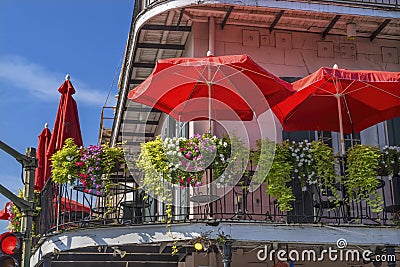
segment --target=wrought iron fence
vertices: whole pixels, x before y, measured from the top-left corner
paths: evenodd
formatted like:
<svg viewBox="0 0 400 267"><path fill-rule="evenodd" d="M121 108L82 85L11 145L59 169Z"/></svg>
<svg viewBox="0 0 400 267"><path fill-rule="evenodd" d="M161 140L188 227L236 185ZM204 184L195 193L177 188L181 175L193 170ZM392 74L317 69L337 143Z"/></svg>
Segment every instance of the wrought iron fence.
<svg viewBox="0 0 400 267"><path fill-rule="evenodd" d="M337 0L339 1L333 0L276 0L278 1L301 2L324 4L335 5L350 6L375 9L396 10L400 9L400 0ZM134 14L136 18L141 11L159 4L165 3L166 2L171 2L167 0L141 0L135 1Z"/></svg>
<svg viewBox="0 0 400 267"><path fill-rule="evenodd" d="M266 184L261 186L253 192L249 192L245 184L237 185L230 189L224 187L216 188L214 192L224 196L217 198L212 194L206 194L199 192L189 197L178 194L174 196L171 223L188 222L214 222L225 221L230 222L302 224L307 223L319 223L339 225L355 225L359 224L370 225L398 225L400 209L400 177L393 177L381 176L378 191L383 198L382 211L376 212L364 201L347 202L343 187L338 183L339 201L335 202L328 190L317 185L309 185L305 187L294 179L291 185L296 199L293 205L293 210L286 212L280 210L277 201L266 193ZM41 235L87 227L101 227L114 225L135 225L163 223L167 220L166 205L151 197L145 197L145 192L138 187L130 175L114 175L112 181L109 194L105 195L85 192L81 186L65 184L59 185L49 182L41 193L41 212L36 221L36 232ZM177 203L186 203L182 207Z"/></svg>

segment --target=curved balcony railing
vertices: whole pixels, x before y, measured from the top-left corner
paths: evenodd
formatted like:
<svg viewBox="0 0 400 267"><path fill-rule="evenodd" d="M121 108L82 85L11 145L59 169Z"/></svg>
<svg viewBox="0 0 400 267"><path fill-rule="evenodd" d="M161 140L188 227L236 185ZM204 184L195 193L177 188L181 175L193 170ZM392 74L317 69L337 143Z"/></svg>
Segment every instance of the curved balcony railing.
<svg viewBox="0 0 400 267"><path fill-rule="evenodd" d="M226 193L222 198L216 199L205 194L197 194L197 197L187 198L176 196L172 203L190 203L184 207L173 206L172 223L189 222L238 222L284 224L288 223L295 224L299 223L343 225L399 225L400 201L400 177L393 177L381 176L378 191L383 197L382 212L377 213L372 210L365 201L345 203L346 196L340 184L336 184L339 194L339 201L335 206L326 190L315 185L308 186L305 190L295 178L291 184L296 200L293 204L293 210L289 212L281 211L275 199L270 197L266 192L266 186L263 185L253 192L248 192L244 179L241 184L223 192L226 188L218 188L219 192ZM45 235L79 228L124 225L163 224L167 218L166 207L158 201L150 197L144 198L145 193L134 183L132 177L121 175L115 175L112 180L113 184L108 195L96 195L84 192L82 186L66 184L59 185L49 182L41 193L41 211L36 220L36 235ZM211 199L211 204L204 203Z"/></svg>
<svg viewBox="0 0 400 267"><path fill-rule="evenodd" d="M400 0L341 0L337 1L331 0L276 0L282 2L282 1L295 2L303 2L320 4L333 5L343 6L358 7L375 9L394 10L399 10L400 6ZM134 15L135 18L141 11L145 9L150 8L155 5L173 1L174 0L140 0L136 1L135 0Z"/></svg>

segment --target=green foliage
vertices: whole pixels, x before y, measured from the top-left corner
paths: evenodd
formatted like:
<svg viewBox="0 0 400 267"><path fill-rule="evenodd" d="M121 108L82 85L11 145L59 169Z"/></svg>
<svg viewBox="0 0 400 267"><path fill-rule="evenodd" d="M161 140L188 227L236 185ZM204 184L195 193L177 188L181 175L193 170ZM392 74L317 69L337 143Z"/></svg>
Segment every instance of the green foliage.
<svg viewBox="0 0 400 267"><path fill-rule="evenodd" d="M80 156L80 152L79 148L75 144L72 138L68 138L65 143L62 149L53 154L51 158L52 166L52 180L56 183L60 184L69 182L72 183L78 176L78 170L75 163L79 160Z"/></svg>
<svg viewBox="0 0 400 267"><path fill-rule="evenodd" d="M266 178L267 184L267 191L270 196L276 197L279 207L283 211L288 211L292 210L292 203L295 199L291 188L286 185L287 183L291 181L291 175L293 168L292 164L287 160L290 156L289 145L286 141L281 144L276 144L275 154L271 168ZM269 160L269 158L264 159L263 157L259 157L260 164L265 160Z"/></svg>
<svg viewBox="0 0 400 267"><path fill-rule="evenodd" d="M342 181L347 191L348 197L348 201L356 200L357 201L365 200L368 205L372 207L373 211L378 212L382 211L382 196L377 193L377 186L379 185L379 181L377 177L377 171L379 167L379 163L381 158L381 151L375 147L364 145L356 145L348 149L347 154L347 161L346 176Z"/></svg>
<svg viewBox="0 0 400 267"><path fill-rule="evenodd" d="M103 152L101 158L101 168L103 175L105 175L107 180L109 178L111 173L115 170L115 168L120 166L121 164L125 163L124 156L124 152L122 148L118 145L114 147L110 147L106 144L102 144L102 150Z"/></svg>
<svg viewBox="0 0 400 267"><path fill-rule="evenodd" d="M333 149L321 142L291 142L285 141L281 144L276 144L268 139L256 141L258 149L252 153L251 160L260 167L265 169L261 171L259 170L253 178L260 185L265 179L267 183L267 193L273 197L276 197L281 210L286 211L292 210L292 203L295 199L292 189L288 184L294 179L300 179L303 187L307 187L307 185L317 183L330 189L336 198L339 196L335 187L336 177L334 166L334 158ZM268 169L269 165L272 168Z"/></svg>
<svg viewBox="0 0 400 267"><path fill-rule="evenodd" d="M144 172L144 175L142 183L142 187L149 193L153 194L157 196L163 196L168 195L169 197L171 193L167 194L166 189L163 185L163 182L166 178L166 174L169 168L168 161L163 149L163 142L160 136L157 136L155 140L146 142L141 144L141 151L135 165L139 168L138 169Z"/></svg>
<svg viewBox="0 0 400 267"><path fill-rule="evenodd" d="M7 227L10 231L15 232L21 232L21 228L22 216L21 210L15 205L12 202L11 204L8 208L7 212L9 213L9 224ZM34 195L34 199L35 209L33 213L33 216L38 216L41 209L40 204L40 192L35 190ZM19 198L23 198L23 192L20 188L18 191L18 196ZM35 226L34 222L33 221L32 228L32 232L34 232Z"/></svg>
<svg viewBox="0 0 400 267"><path fill-rule="evenodd" d="M85 191L93 194L102 195L103 192L108 193L111 182L109 178L111 173L116 169L114 168L125 162L124 161L124 151L120 146L110 147L107 145L91 145L85 148L78 148L74 143L73 138L68 138L65 142L65 144L62 149L56 152L51 158L52 164L52 178L54 182L60 184L68 182L73 183L78 179L81 184L85 187Z"/></svg>
<svg viewBox="0 0 400 267"><path fill-rule="evenodd" d="M334 160L335 162L333 148L325 144L321 141L314 141L311 145L310 153L311 153L314 164L314 169L316 173L318 178L318 182L321 188L325 188L330 190L337 201L339 196L337 190L335 186L337 175L334 168Z"/></svg>

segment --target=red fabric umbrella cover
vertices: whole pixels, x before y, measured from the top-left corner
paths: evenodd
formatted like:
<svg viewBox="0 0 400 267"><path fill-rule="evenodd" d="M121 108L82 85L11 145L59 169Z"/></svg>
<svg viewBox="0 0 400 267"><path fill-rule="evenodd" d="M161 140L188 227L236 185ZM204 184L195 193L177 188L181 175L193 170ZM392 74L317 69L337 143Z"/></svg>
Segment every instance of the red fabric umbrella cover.
<svg viewBox="0 0 400 267"><path fill-rule="evenodd" d="M36 153L36 157L38 160L38 166L35 173L34 189L37 190L41 191L43 188L47 180L49 179L50 175L50 161L48 157L47 158L46 153L48 149L51 137L51 133L46 124L44 129L42 131L38 137L38 147Z"/></svg>
<svg viewBox="0 0 400 267"><path fill-rule="evenodd" d="M71 82L67 79L61 86L58 90L61 94L61 98L60 100L53 131L50 142L47 152L47 156L50 158L53 153L62 148L64 141L68 138L73 138L76 145L83 146L83 144L80 127L78 113L77 105L75 101L72 96L76 92Z"/></svg>
<svg viewBox="0 0 400 267"><path fill-rule="evenodd" d="M270 73L257 64L247 55L230 55L226 56L199 58L173 58L158 61L153 72L141 85L130 91L128 98L136 102L159 109L180 121L199 120L207 119L212 115L212 119L227 120L251 120L254 112L258 115L283 100L294 92L290 84ZM213 114L209 113L210 107Z"/></svg>
<svg viewBox="0 0 400 267"><path fill-rule="evenodd" d="M12 202L7 202L5 206L1 211L0 209L0 220L8 220L10 217L10 213L9 215L8 210L9 204L10 206Z"/></svg>
<svg viewBox="0 0 400 267"><path fill-rule="evenodd" d="M302 79L293 83L293 87L297 92L274 107L273 110L286 131L307 130L340 131L340 116L338 108L338 97L340 102L343 132L349 134L353 131L358 132L375 124L392 118L400 116L400 72L368 71L369 70L353 71L342 69L322 68Z"/></svg>
<svg viewBox="0 0 400 267"><path fill-rule="evenodd" d="M60 203L60 210L64 212L66 211L71 212L81 212L90 213L90 208L74 200L68 198L62 197L61 196ZM57 198L54 198L55 207L57 207Z"/></svg>

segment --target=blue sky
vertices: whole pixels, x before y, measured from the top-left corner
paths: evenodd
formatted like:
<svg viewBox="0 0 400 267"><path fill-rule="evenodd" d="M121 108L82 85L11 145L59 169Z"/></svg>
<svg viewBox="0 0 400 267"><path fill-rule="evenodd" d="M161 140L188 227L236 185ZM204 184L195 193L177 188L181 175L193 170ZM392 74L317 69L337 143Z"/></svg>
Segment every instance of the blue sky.
<svg viewBox="0 0 400 267"><path fill-rule="evenodd" d="M117 70L120 66L129 31L134 2L133 0L84 0L56 1L0 0L0 140L6 143L22 153L29 147L36 147L39 134L47 121L52 132L60 95L57 90L64 80L67 73L71 75L71 80L77 92L75 98L77 102L84 145L97 144L101 110L111 87L109 106L115 104L114 96L117 92L117 76L114 85L111 86ZM0 149L0 183L15 192L22 188L20 164ZM0 208L2 209L8 200L0 195ZM0 221L0 233L7 226L7 221Z"/></svg>

